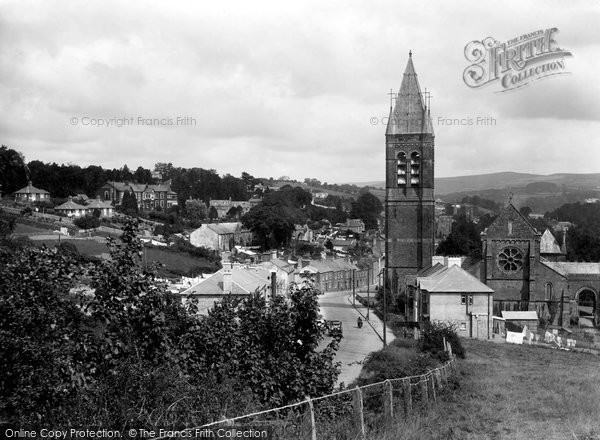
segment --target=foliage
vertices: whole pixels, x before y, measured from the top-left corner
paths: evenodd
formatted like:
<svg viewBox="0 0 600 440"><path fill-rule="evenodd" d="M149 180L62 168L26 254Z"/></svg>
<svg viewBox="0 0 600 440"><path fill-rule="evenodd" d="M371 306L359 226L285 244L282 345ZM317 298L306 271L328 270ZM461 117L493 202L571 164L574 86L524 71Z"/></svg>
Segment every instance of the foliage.
<svg viewBox="0 0 600 440"><path fill-rule="evenodd" d="M76 218L72 221L74 225L81 229L91 229L99 227L101 222L100 222L99 218L93 215L87 215Z"/></svg>
<svg viewBox="0 0 600 440"><path fill-rule="evenodd" d="M138 204L137 199L135 195L132 191L125 191L122 198L121 207L122 212L128 215L136 215L138 212Z"/></svg>
<svg viewBox="0 0 600 440"><path fill-rule="evenodd" d="M574 225L567 230L567 259L570 261L600 261L600 222L597 221L600 216L600 204L596 203L577 203L565 204L553 211L545 214L545 219L556 219L560 221L569 221Z"/></svg>
<svg viewBox="0 0 600 440"><path fill-rule="evenodd" d="M443 361L447 360L447 355L444 351L443 343L444 337L447 342L451 344L453 354L460 358L465 358L465 352L454 325L448 323L435 321L427 323L422 330L422 338L420 344L420 351L431 353Z"/></svg>
<svg viewBox="0 0 600 440"><path fill-rule="evenodd" d="M477 260L481 258L481 245L480 234L481 230L479 226L469 220L462 214L453 222L450 234L439 244L436 253L440 255L450 255L448 256L465 255L471 257Z"/></svg>
<svg viewBox="0 0 600 440"><path fill-rule="evenodd" d="M27 173L24 157L20 152L3 145L0 148L0 189L3 194L11 194L23 187L27 184Z"/></svg>
<svg viewBox="0 0 600 440"><path fill-rule="evenodd" d="M380 200L375 196L369 192L362 192L359 196L356 201L352 203L351 218L359 218L363 220L366 229L368 230L377 228L378 220L383 209L383 206Z"/></svg>
<svg viewBox="0 0 600 440"><path fill-rule="evenodd" d="M10 249L3 246L0 255L0 370L0 417L9 423L27 427L60 426L147 427L165 423L181 428L185 422L199 425L223 416L259 408L261 404L278 405L331 391L339 370L333 362L336 341L321 351L318 346L324 335L318 323L317 291L311 285L293 286L289 300L277 296L268 306L263 298L255 294L238 304L227 299L217 304L207 317L198 316L193 302L184 309L179 297L170 293L155 278L154 269L144 270L141 259L142 244L137 237L137 222L130 220L125 225L120 241L108 239L111 259L91 265L82 265L74 249L64 246L59 249L38 248ZM172 407L183 400L176 412L169 412ZM9 220L3 229L10 231Z"/></svg>

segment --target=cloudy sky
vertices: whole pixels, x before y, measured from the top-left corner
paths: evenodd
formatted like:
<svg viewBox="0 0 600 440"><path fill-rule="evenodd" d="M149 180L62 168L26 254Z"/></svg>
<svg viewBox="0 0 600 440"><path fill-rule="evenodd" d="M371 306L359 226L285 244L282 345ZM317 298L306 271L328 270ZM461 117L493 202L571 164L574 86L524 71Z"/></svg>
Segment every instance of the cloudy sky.
<svg viewBox="0 0 600 440"><path fill-rule="evenodd" d="M0 142L24 153L27 159L112 167L151 167L157 162L172 162L175 166L213 168L221 174L246 172L262 177L316 178L329 182L360 182L384 179L384 119L389 113L389 91L399 89L410 49L422 89L431 91L431 111L436 137L436 175L449 176L505 171L533 172L543 174L562 172L585 173L600 172L600 26L600 3L589 1L504 1L499 2L455 1L323 2L197 1L127 2L93 1L0 1ZM511 92L501 93L499 84L473 89L464 85L463 72L470 64L465 57L465 44L488 37L504 42L536 30L557 27L556 44L574 55L563 60L568 74L554 76ZM494 119L494 125L477 125L477 117ZM446 124L445 119L470 120L474 123Z"/></svg>

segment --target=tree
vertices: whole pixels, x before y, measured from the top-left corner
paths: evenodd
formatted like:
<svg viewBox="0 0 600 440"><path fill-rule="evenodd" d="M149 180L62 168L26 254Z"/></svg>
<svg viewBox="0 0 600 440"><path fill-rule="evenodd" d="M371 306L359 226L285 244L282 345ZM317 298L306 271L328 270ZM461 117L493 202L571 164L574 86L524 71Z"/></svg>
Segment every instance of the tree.
<svg viewBox="0 0 600 440"><path fill-rule="evenodd" d="M383 209L383 206L380 200L368 191L360 194L356 201L352 203L351 217L355 218L359 218L363 220L366 229L376 229L378 223L377 221Z"/></svg>
<svg viewBox="0 0 600 440"><path fill-rule="evenodd" d="M213 206L212 205L209 209L209 211L208 216L211 221L211 222L219 217L217 209Z"/></svg>
<svg viewBox="0 0 600 440"><path fill-rule="evenodd" d="M91 215L84 215L86 216L79 217L74 220L73 221L74 225L81 229L89 229L96 228L100 225L100 221L98 217Z"/></svg>
<svg viewBox="0 0 600 440"><path fill-rule="evenodd" d="M133 175L134 180L138 183L144 184L148 184L152 183L152 175L151 171L140 166L139 166Z"/></svg>
<svg viewBox="0 0 600 440"><path fill-rule="evenodd" d="M27 174L24 156L19 152L2 145L0 148L0 194L11 194L23 187L27 184Z"/></svg>
<svg viewBox="0 0 600 440"><path fill-rule="evenodd" d="M525 218L528 218L532 211L532 209L531 208L527 206L524 206L520 208L519 211Z"/></svg>
<svg viewBox="0 0 600 440"><path fill-rule="evenodd" d="M130 191L126 191L123 195L121 206L122 210L125 214L135 216L138 212L138 202L136 197L134 193Z"/></svg>
<svg viewBox="0 0 600 440"><path fill-rule="evenodd" d="M186 200L185 205L185 217L189 220L196 223L201 221L207 218L208 214L208 210L206 206L202 201L193 199L191 200Z"/></svg>
<svg viewBox="0 0 600 440"><path fill-rule="evenodd" d="M293 216L287 212L284 206L277 204L269 204L261 203L254 207L242 217L242 224L253 232L260 246L264 249L268 249L281 246L288 243L294 230L295 230Z"/></svg>
<svg viewBox="0 0 600 440"><path fill-rule="evenodd" d="M477 260L481 258L481 247L480 232L477 225L467 219L463 214L453 222L450 234L439 245L436 252L440 255L446 255L450 256L465 255Z"/></svg>

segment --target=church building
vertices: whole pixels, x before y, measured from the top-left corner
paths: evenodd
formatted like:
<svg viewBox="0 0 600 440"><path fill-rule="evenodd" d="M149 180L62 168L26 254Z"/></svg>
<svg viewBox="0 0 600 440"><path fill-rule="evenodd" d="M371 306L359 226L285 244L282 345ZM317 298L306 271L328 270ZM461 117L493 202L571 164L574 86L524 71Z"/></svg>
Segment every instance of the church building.
<svg viewBox="0 0 600 440"><path fill-rule="evenodd" d="M390 106L390 114L385 135L386 149L386 190L385 209L386 263L388 284L395 294L406 295L407 286L420 270L431 267L434 252L435 212L434 187L434 134L429 110L425 104L414 67L411 52L408 61L394 107Z"/></svg>

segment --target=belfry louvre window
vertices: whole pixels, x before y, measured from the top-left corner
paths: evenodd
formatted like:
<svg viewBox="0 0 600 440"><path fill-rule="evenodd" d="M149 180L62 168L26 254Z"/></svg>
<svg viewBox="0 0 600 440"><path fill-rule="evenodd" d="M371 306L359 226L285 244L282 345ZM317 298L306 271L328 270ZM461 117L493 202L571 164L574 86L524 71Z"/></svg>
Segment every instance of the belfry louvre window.
<svg viewBox="0 0 600 440"><path fill-rule="evenodd" d="M420 182L420 156L418 152L414 152L411 154L410 167L410 181L411 185L418 185Z"/></svg>
<svg viewBox="0 0 600 440"><path fill-rule="evenodd" d="M407 160L406 153L400 152L397 156L397 184L400 186L405 186L407 182Z"/></svg>

